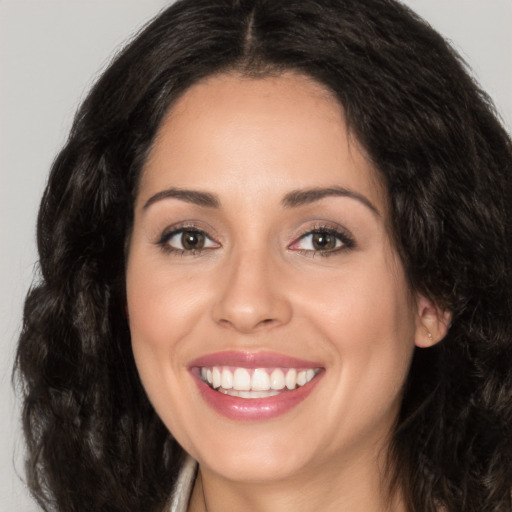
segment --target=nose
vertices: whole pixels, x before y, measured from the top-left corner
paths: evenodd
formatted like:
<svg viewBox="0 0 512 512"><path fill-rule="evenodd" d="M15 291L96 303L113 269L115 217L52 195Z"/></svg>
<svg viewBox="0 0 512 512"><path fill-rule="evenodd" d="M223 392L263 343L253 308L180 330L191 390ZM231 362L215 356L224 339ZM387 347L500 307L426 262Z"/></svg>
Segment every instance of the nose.
<svg viewBox="0 0 512 512"><path fill-rule="evenodd" d="M288 323L292 315L292 308L286 294L286 286L283 286L282 272L268 254L259 254L249 251L237 257L233 256L232 261L226 264L226 270L220 277L222 283L213 309L214 320L219 324L225 327L230 327L242 333L251 333L276 327Z"/></svg>

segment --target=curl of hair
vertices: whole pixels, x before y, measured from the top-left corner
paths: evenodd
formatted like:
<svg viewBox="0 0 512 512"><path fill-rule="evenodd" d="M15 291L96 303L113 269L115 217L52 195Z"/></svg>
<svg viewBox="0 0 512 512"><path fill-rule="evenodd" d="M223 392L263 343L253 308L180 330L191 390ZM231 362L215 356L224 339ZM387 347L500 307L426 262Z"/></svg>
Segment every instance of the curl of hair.
<svg viewBox="0 0 512 512"><path fill-rule="evenodd" d="M162 119L174 100L192 84L213 74L232 71L255 77L291 70L311 76L333 92L343 106L349 127L367 152L389 194L392 231L412 288L453 313L453 323L446 338L432 349L416 349L392 443L391 478L404 492L409 510L425 512L509 512L512 508L512 330L511 325L512 145L489 100L470 77L462 60L437 33L399 2L385 0L181 0L160 14L121 52L93 88L77 114L69 139L54 163L40 209L37 227L41 274L27 296L17 358L17 372L24 398L24 429L28 447L27 472L30 488L44 510L87 511L163 510L181 463L182 451L155 414L136 375L125 311L124 266L138 177Z"/></svg>

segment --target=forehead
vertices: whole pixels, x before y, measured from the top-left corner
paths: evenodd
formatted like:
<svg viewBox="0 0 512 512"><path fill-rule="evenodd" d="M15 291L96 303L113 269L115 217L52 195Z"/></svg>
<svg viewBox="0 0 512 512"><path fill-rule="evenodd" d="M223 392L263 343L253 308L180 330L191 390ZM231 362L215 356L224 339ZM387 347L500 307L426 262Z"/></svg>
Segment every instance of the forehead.
<svg viewBox="0 0 512 512"><path fill-rule="evenodd" d="M292 73L255 79L233 74L216 75L191 87L175 103L162 123L143 171L139 193L145 195L156 192L158 188L177 187L211 190L219 188L220 183L237 183L253 197L260 193L287 193L286 188L321 187L340 185L371 195L371 201L384 207L384 194L375 173L358 142L346 126L343 109L332 93L309 77Z"/></svg>

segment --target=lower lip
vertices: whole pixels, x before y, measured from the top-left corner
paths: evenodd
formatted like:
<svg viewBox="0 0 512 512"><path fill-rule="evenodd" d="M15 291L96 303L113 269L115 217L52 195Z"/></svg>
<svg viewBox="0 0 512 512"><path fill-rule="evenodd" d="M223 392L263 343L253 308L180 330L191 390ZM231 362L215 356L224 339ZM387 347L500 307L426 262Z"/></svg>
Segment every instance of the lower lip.
<svg viewBox="0 0 512 512"><path fill-rule="evenodd" d="M312 380L303 386L291 391L284 391L280 394L264 398L247 399L239 397L227 395L221 392L215 390L202 381L200 377L193 372L192 374L202 396L209 406L218 413L230 419L240 421L261 421L271 419L277 417L286 413L298 405L308 397L320 380L323 375L323 370Z"/></svg>

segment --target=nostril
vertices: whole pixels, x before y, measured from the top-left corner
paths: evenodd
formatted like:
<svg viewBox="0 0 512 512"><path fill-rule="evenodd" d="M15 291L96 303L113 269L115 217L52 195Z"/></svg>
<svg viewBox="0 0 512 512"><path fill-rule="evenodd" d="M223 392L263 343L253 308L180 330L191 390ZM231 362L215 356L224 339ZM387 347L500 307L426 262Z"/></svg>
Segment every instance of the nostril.
<svg viewBox="0 0 512 512"><path fill-rule="evenodd" d="M224 327L234 327L240 330L245 332L256 331L262 328L270 327L275 324L277 320L273 318L266 318L259 321L245 323L244 319L232 319L222 318L218 320L219 324Z"/></svg>
<svg viewBox="0 0 512 512"><path fill-rule="evenodd" d="M269 327L276 323L276 319L272 318L266 318L256 323L256 325L254 326L256 329L260 328Z"/></svg>

